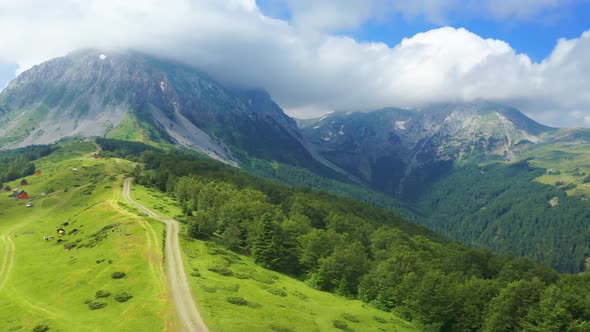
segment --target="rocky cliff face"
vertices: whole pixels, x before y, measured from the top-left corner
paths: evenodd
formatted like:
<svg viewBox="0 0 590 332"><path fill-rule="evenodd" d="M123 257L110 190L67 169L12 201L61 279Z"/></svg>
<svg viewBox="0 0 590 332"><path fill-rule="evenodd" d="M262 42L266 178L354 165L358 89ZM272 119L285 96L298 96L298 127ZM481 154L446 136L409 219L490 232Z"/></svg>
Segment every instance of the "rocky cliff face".
<svg viewBox="0 0 590 332"><path fill-rule="evenodd" d="M243 91L226 87L216 82L205 74L189 67L137 53L104 53L93 50L83 50L38 65L18 76L0 95L0 109L5 109L0 118L0 145L7 147L52 143L62 138L72 136L102 136L160 143L164 142L186 146L227 162L236 162L247 156L276 160L295 164L314 161L301 142L297 126L272 100L264 91Z"/></svg>
<svg viewBox="0 0 590 332"><path fill-rule="evenodd" d="M513 160L519 151L540 142L544 134L551 132L552 128L541 125L528 118L515 109L496 104L484 102L448 104L433 105L417 110L406 110L389 108L371 112L333 113L318 119L301 122L304 135L320 155L382 191L399 194L412 191L411 188L443 172L456 160L489 160L494 159Z"/></svg>

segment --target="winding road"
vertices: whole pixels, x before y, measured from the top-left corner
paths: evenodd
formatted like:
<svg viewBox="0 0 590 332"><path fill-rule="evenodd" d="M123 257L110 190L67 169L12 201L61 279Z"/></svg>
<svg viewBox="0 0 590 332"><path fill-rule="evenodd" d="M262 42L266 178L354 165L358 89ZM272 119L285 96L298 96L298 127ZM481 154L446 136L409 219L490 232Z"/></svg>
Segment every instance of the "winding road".
<svg viewBox="0 0 590 332"><path fill-rule="evenodd" d="M152 217L165 223L166 227L165 252L168 280L177 314L185 331L190 332L209 332L196 306L195 300L192 295L183 264L179 242L179 226L176 220L160 216L134 200L130 196L131 178L127 178L124 183L123 194L123 198L143 212Z"/></svg>

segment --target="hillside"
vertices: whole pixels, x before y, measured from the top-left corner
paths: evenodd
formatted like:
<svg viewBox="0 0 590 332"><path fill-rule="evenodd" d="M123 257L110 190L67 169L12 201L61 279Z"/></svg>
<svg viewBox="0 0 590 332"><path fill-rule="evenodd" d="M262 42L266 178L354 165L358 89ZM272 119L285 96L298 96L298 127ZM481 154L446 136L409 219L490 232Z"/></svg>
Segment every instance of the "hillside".
<svg viewBox="0 0 590 332"><path fill-rule="evenodd" d="M0 273L0 330L27 331L46 326L52 331L86 330L90 326L99 331L178 331L181 326L169 293L162 249L164 224L147 216L124 201L121 195L123 179L133 173L134 163L118 158L94 159L95 145L90 143L68 143L58 147L50 154L33 160L36 169L42 171L39 176L27 176L28 186L20 187L21 178L3 183L14 188L25 189L29 195L29 200L16 200L5 196L0 202L2 259ZM222 249L202 250L206 247L215 247L215 243L196 243L183 236L181 241L184 263L200 308L206 313L205 320L211 331L247 331L260 321L266 321L268 330L288 327L294 331L308 331L319 326L322 330L334 329L333 320L378 331L382 328L404 331L418 331L411 324L391 314L342 298L311 289L302 282L258 267L247 257L240 258L242 270L254 277L250 280L222 276L206 269L217 262L219 257L236 257ZM134 187L131 195L159 213L172 216L182 213L176 202L156 192ZM239 295L256 302L256 306L243 307L253 322L249 325L232 313L240 309L226 300L239 291ZM114 299L125 292L133 296L122 303ZM287 310L291 320L299 323L291 328L285 319ZM124 272L125 278L112 279L113 272ZM286 290L287 296L276 295L268 290ZM290 312L290 306L300 306L306 309ZM62 227L67 233L61 236L56 231ZM201 255L194 257L193 250L201 250ZM3 157L13 153L9 151L0 153ZM194 277L197 268L202 277ZM30 199L34 207L25 206ZM44 240L44 236L54 236L49 240Z"/></svg>
<svg viewBox="0 0 590 332"><path fill-rule="evenodd" d="M472 246L490 248L498 252L530 257L538 261L542 261L561 271L576 272L588 270L586 259L590 256L590 249L588 221L590 217L586 198L568 194L576 186L569 182L560 182L563 176L553 175L544 169L533 167L525 161L511 164L494 163L486 165L469 165L456 168L453 172L425 187L419 196L419 209L423 214L425 223L432 228L440 231L452 238ZM558 177L551 185L536 181L541 178Z"/></svg>
<svg viewBox="0 0 590 332"><path fill-rule="evenodd" d="M156 186L180 202L188 236L196 240L193 269L201 276L203 267L219 275L260 281L257 276L243 270L241 257L232 255L226 250L248 254L258 266L295 276L315 288L362 300L383 310L390 311L410 320L422 330L443 331L519 331L542 330L547 326L558 326L560 330L585 330L588 326L589 309L574 309L578 302L582 308L590 308L585 295L588 291L588 274L560 275L545 265L537 264L528 259L494 255L489 251L472 249L442 240L439 236L388 213L365 204L323 193L285 187L254 178L237 170L190 157L146 152L141 158L146 168L138 181L142 184ZM214 243L223 251L205 244L206 250L222 256L213 263L203 265L199 258L204 249L201 242ZM257 301L242 295L226 299L235 305L256 305ZM222 285L213 288L203 287L204 292L218 292ZM568 314L557 317L546 314L557 310Z"/></svg>
<svg viewBox="0 0 590 332"><path fill-rule="evenodd" d="M323 156L356 176L375 189L400 199L403 204L418 215L415 220L456 240L472 246L490 248L498 252L534 258L565 272L579 272L587 269L587 259L590 255L590 239L587 235L590 216L586 213L589 195L586 175L590 173L584 153L588 150L588 129L552 129L535 122L513 108L486 102L432 105L418 110L387 109L363 113L333 113L316 120L299 121L304 135Z"/></svg>
<svg viewBox="0 0 590 332"><path fill-rule="evenodd" d="M26 188L34 207L26 208L26 201L7 198L1 202L3 255L0 273L0 323L3 328L15 331L47 326L52 330L84 329L88 324L102 330L177 331L179 324L170 298L162 253L163 225L121 200L122 180L129 176L139 176L138 181L153 188L134 185L131 192L132 198L161 215L181 220L182 259L195 299L210 331L248 331L254 328L271 331L348 330L387 330L494 331L503 326L511 330L534 330L549 326L583 331L590 320L588 274L560 275L548 268L526 259L501 256L446 241L436 234L368 204L306 189L294 189L260 179L226 165L190 155L175 155L147 150L139 155L140 165L112 156L96 160L93 156L96 147L89 143L68 143L46 155L33 160L40 176L27 176ZM123 279L113 279L114 272L125 272ZM6 183L14 188L21 182L17 179ZM512 303L518 303L519 311L511 311ZM61 227L67 232L60 236L55 231ZM558 311L568 315L546 315ZM44 240L49 234L56 238Z"/></svg>
<svg viewBox="0 0 590 332"><path fill-rule="evenodd" d="M34 327L46 325L52 330L86 330L89 325L98 330L110 330L177 331L179 326L167 293L162 266L162 224L138 216L121 205L120 184L124 175L132 169L132 163L122 160L103 161L91 158L95 145L86 143L72 145L60 149L48 156L34 161L41 176L27 176L28 185L20 187L20 179L5 183L13 188L25 189L29 196L28 200L14 200L5 193L0 201L0 228L2 235L2 271L0 275L0 331L31 331ZM133 297L123 303L116 301L114 297L125 292ZM113 279L110 274L123 271L127 276L122 279ZM96 298L97 291L112 294L104 298ZM107 305L99 310L92 310L88 307ZM56 232L61 227L67 232L61 236ZM33 207L25 207L29 200ZM45 236L55 237L44 241Z"/></svg>

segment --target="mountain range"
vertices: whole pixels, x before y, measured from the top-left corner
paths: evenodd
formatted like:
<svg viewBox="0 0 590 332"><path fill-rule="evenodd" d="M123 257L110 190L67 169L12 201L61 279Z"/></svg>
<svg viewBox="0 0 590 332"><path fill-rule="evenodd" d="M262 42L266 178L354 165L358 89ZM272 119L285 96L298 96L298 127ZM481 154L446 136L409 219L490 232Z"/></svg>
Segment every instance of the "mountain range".
<svg viewBox="0 0 590 332"><path fill-rule="evenodd" d="M286 165L310 171L320 176L368 188L401 201L416 212L417 220L461 241L519 255L528 255L564 270L581 271L590 252L588 235L574 244L576 249L560 244L558 256L543 255L547 229L535 229L533 220L523 219L526 226L518 230L509 223L494 226L501 228L495 233L485 228L511 211L511 207L494 214L482 214L503 193L513 188L507 184L488 195L487 187L464 199L475 199L472 210L453 209L452 214L464 217L449 224L440 218L440 212L449 207L449 197L459 197L467 189L461 181L463 172L484 174L487 170L477 168L496 163L504 168L524 160L530 168L511 168L522 178L565 192L561 200L576 199L581 201L587 197L584 187L585 170L583 154L570 151L570 164L553 163L552 155L577 146L586 146L590 131L552 128L533 121L515 108L487 101L435 104L416 109L386 108L368 112L333 112L317 119L295 120L286 115L265 91L237 88L219 83L205 73L185 65L134 52L107 53L95 50L82 50L37 65L21 74L0 93L0 145L2 149L53 143L68 137L100 137L141 142L164 148L180 147L195 150L210 157L235 166L251 165L253 160L263 161L273 166ZM498 235L513 231L534 233L529 242L522 245L513 243L516 238ZM498 176L487 181L503 183L507 178L503 172L493 169ZM483 226L467 231L457 225L470 222ZM584 213L572 219L577 225L589 222ZM542 212L554 206L546 204L534 218L543 218ZM563 267L560 262L568 253L574 255ZM518 196L512 202L522 210L528 205L518 205ZM560 224L561 218L555 217L550 225ZM548 202L553 196L538 200ZM576 226L569 229L579 232L580 228ZM576 185L565 188L569 182Z"/></svg>

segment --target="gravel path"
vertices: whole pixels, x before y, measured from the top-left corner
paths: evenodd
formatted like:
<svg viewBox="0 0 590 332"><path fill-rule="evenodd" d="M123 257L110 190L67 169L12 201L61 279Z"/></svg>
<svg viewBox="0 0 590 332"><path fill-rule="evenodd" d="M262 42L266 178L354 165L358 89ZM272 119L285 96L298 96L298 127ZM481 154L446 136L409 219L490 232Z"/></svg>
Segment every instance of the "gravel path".
<svg viewBox="0 0 590 332"><path fill-rule="evenodd" d="M167 272L169 283L177 313L180 320L185 331L193 332L194 331L205 332L209 331L202 318L196 306L195 300L193 299L189 284L186 275L182 259L178 236L179 230L178 221L158 215L134 200L130 196L131 179L127 178L124 183L123 194L124 199L135 206L144 213L161 221L166 224L166 229L165 252Z"/></svg>

